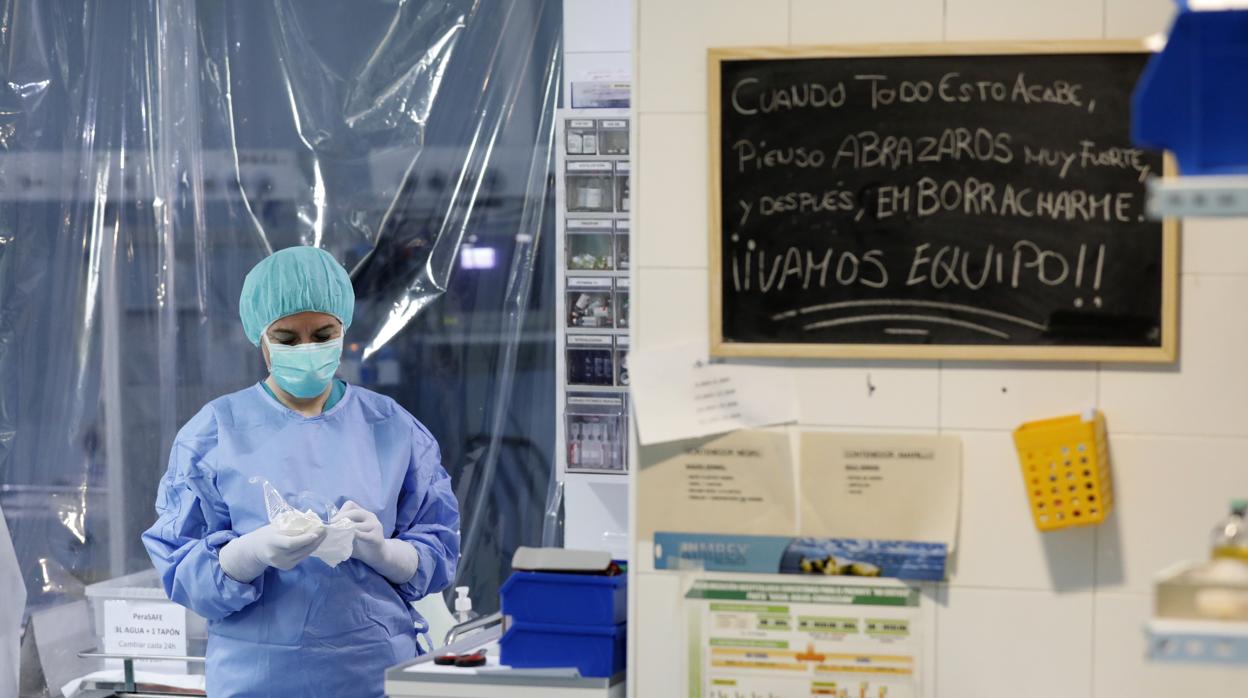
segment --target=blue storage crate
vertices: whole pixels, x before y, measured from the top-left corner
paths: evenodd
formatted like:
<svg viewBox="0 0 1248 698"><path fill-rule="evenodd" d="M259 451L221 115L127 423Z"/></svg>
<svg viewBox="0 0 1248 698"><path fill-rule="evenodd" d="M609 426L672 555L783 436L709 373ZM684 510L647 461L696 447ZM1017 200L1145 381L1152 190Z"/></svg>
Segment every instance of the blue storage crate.
<svg viewBox="0 0 1248 698"><path fill-rule="evenodd" d="M517 622L586 626L612 626L627 621L627 575L608 576L539 572L515 571L500 590L502 612Z"/></svg>
<svg viewBox="0 0 1248 698"><path fill-rule="evenodd" d="M1133 98L1133 140L1138 146L1173 150L1183 175L1208 175L1248 173L1248 131L1243 121L1248 105L1248 10L1191 11L1180 1L1179 12L1172 25L1164 51L1152 57L1137 85Z"/></svg>
<svg viewBox="0 0 1248 698"><path fill-rule="evenodd" d="M515 668L539 668L576 667L583 677L612 677L626 668L626 624L606 626L562 625L535 623L513 622L501 639L501 664Z"/></svg>

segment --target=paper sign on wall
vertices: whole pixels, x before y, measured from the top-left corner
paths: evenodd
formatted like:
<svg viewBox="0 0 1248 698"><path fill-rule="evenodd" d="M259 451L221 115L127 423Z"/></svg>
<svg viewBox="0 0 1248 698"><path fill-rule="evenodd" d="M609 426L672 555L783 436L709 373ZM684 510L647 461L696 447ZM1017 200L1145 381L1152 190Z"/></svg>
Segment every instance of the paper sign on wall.
<svg viewBox="0 0 1248 698"><path fill-rule="evenodd" d="M689 569L721 572L894 578L906 580L941 581L946 577L948 547L945 543L931 542L811 537L760 536L753 535L674 532L656 531L654 535L654 563L656 569Z"/></svg>
<svg viewBox="0 0 1248 698"><path fill-rule="evenodd" d="M794 458L787 432L743 430L716 437L643 446L638 477L637 538L652 541L656 569L703 569L730 572L878 576L918 580L944 580L947 559L956 546L961 490L961 443L957 437L889 434L853 434L811 431L798 433L800 458Z"/></svg>
<svg viewBox="0 0 1248 698"><path fill-rule="evenodd" d="M688 343L670 346L631 351L629 359L631 370L631 394L636 408L640 443L648 444L692 438L746 428L795 422L799 416L796 395L791 372L766 368L710 363L704 344Z"/></svg>
<svg viewBox="0 0 1248 698"><path fill-rule="evenodd" d="M750 534L760 532L783 534L794 534L796 518L792 460L788 434L750 430L734 432L717 438L672 442L646 448L647 462L638 475L640 488L645 494L639 504L638 535L646 540L656 531L714 531L727 534Z"/></svg>
<svg viewBox="0 0 1248 698"><path fill-rule="evenodd" d="M737 698L741 696L766 696L772 698L807 698L814 696L866 698L918 698L921 694L921 677L932 661L925 651L926 617L919 591L884 579L867 584L698 579L686 594L689 698Z"/></svg>
<svg viewBox="0 0 1248 698"><path fill-rule="evenodd" d="M105 602L104 615L105 628L103 634L105 653L138 656L187 656L186 610L170 602L140 602L120 600L109 600ZM186 673L185 662L154 661L150 662L135 662L136 669L165 673Z"/></svg>
<svg viewBox="0 0 1248 698"><path fill-rule="evenodd" d="M961 443L957 437L858 434L854 435L820 432L804 432L801 437L800 478L802 493L801 535L813 536L834 535L840 537L945 543L951 551L955 546L961 487Z"/></svg>

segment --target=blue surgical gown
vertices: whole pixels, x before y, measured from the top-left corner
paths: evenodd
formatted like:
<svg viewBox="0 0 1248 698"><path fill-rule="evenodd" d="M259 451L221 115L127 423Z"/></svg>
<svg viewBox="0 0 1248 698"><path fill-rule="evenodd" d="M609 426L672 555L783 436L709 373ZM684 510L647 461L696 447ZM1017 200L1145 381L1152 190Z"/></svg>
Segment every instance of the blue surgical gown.
<svg viewBox="0 0 1248 698"><path fill-rule="evenodd" d="M170 598L210 621L206 671L208 694L214 698L309 697L382 697L384 669L417 655L415 624L424 622L408 603L445 588L454 577L459 551L459 509L435 439L418 421L388 397L350 385L339 402L319 416L307 418L281 405L257 384L209 403L179 431L157 497L158 520L142 537ZM410 543L420 555L417 574L399 586L354 558L333 568L312 557L287 572L272 567L251 583L241 583L223 574L218 555L224 544L268 523L261 480L267 480L282 494L310 496L340 506L349 499L376 514L390 536Z"/></svg>

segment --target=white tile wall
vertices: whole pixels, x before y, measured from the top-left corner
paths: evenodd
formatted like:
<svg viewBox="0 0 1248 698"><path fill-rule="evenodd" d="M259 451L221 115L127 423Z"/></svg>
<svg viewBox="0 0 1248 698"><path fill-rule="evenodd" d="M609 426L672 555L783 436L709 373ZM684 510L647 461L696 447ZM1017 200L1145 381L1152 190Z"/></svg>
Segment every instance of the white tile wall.
<svg viewBox="0 0 1248 698"><path fill-rule="evenodd" d="M647 204L638 206L635 216L638 231L671 231L663 235L639 235L634 245L639 267L692 267L705 268L708 264L708 210L706 205L708 181L707 153L708 145L706 113L678 114L643 114L638 118L644 149L665 154L663 158L643 159L638 163L638 178L634 189L639 201L644 198Z"/></svg>
<svg viewBox="0 0 1248 698"><path fill-rule="evenodd" d="M707 273L705 269L689 269L639 268L633 273L637 287L633 294L636 299L634 308L652 308L650 312L635 313L633 340L638 346L674 344L698 340L706 340L709 335L709 319L707 285Z"/></svg>
<svg viewBox="0 0 1248 698"><path fill-rule="evenodd" d="M1007 364L946 364L941 371L941 426L945 428L994 429L1013 430L1025 421L1081 412L1096 405L1097 375L1095 366L1077 365Z"/></svg>
<svg viewBox="0 0 1248 698"><path fill-rule="evenodd" d="M830 426L813 424L794 424L784 428L791 432L816 432L850 434L892 434L925 435L935 436L940 435L939 429L933 427L929 428L917 427L890 427L838 425Z"/></svg>
<svg viewBox="0 0 1248 698"><path fill-rule="evenodd" d="M668 573L655 573L651 572L629 582L637 585L635 593L635 614L631 621L629 630L632 649L629 662L640 669L635 672L630 694L643 698L681 695L686 654L681 643L685 625L681 603L682 593L680 576Z"/></svg>
<svg viewBox="0 0 1248 698"><path fill-rule="evenodd" d="M790 0L790 40L794 45L809 44L857 43L875 42L886 43L941 40L943 0L875 0L869 3L858 0Z"/></svg>
<svg viewBox="0 0 1248 698"><path fill-rule="evenodd" d="M701 112L706 110L706 48L713 46L771 45L787 43L789 24L788 1L781 0L636 0L639 14L638 29L638 66L645 79L638 82L639 107L640 112L665 111Z"/></svg>
<svg viewBox="0 0 1248 698"><path fill-rule="evenodd" d="M1102 39L1104 5L1086 0L1047 0L1040 2L1025 0L946 0L945 23L945 38L951 41L980 40Z"/></svg>
<svg viewBox="0 0 1248 698"><path fill-rule="evenodd" d="M952 586L1072 591L1091 589L1094 583L1094 557L1095 531L1086 527L1042 534L1035 528L1011 435L1007 432L959 432L963 446L963 495L958 547L951 580Z"/></svg>
<svg viewBox="0 0 1248 698"><path fill-rule="evenodd" d="M1153 574L1176 561L1204 556L1208 531L1234 493L1248 497L1248 358L1248 314L1240 300L1248 297L1248 221L1189 221L1184 232L1180 364L1175 366L781 362L797 375L802 421L814 428L844 431L902 430L923 433L938 429L964 439L963 499L958 548L950 582L941 586L936 624L936 690L926 698L1231 696L1248 684L1248 676L1145 663L1142 632ZM1166 26L1173 0L756 0L637 0L638 94L636 333L642 345L705 338L707 334L705 52L707 46L1067 38L1141 38ZM1100 527L1039 535L1030 518L1009 430L1024 421L1080 411L1098 405L1109 418L1117 504L1113 516ZM638 598L637 696L676 695L670 682L682 654L679 634L656 632L677 617L671 578L655 581L642 574L639 583L649 589Z"/></svg>
<svg viewBox="0 0 1248 698"><path fill-rule="evenodd" d="M1142 629L1150 613L1152 602L1150 596L1098 593L1095 601L1094 691L1098 698L1122 696L1132 698L1218 698L1242 695L1248 676L1248 671L1210 666L1158 665L1145 660L1146 642Z"/></svg>
<svg viewBox="0 0 1248 698"><path fill-rule="evenodd" d="M1045 591L1026 591L946 587L937 615L937 696L944 698L1087 698L1091 695L1092 661L1092 594L1088 592L1058 594Z"/></svg>
<svg viewBox="0 0 1248 698"><path fill-rule="evenodd" d="M1184 219L1181 233L1182 245L1182 265L1184 273L1222 274L1248 274L1248 220L1236 218L1217 219Z"/></svg>
<svg viewBox="0 0 1248 698"><path fill-rule="evenodd" d="M1209 534L1215 522L1224 515L1230 498L1248 496L1248 468L1243 457L1248 447L1247 439L1230 439L1111 436L1111 456L1116 507L1109 520L1098 529L1097 574L1099 590L1148 593L1155 574L1176 562L1207 558Z"/></svg>
<svg viewBox="0 0 1248 698"><path fill-rule="evenodd" d="M564 49L566 53L589 52L632 52L632 22L634 13L631 3L618 0L563 0L564 26L574 30L565 32Z"/></svg>
<svg viewBox="0 0 1248 698"><path fill-rule="evenodd" d="M1114 431L1121 433L1248 436L1248 363L1239 349L1248 343L1248 312L1242 300L1248 297L1248 276L1187 275L1182 278L1180 305L1180 359L1176 366L1152 367L1105 365L1100 374L1100 403Z"/></svg>
<svg viewBox="0 0 1248 698"><path fill-rule="evenodd" d="M819 366L800 369L801 380L797 382L801 424L860 427L936 428L938 424L938 407L939 373L930 365L863 364L834 367Z"/></svg>
<svg viewBox="0 0 1248 698"><path fill-rule="evenodd" d="M1144 37L1157 33L1166 31L1174 14L1175 4L1174 0L1105 0L1105 29L1107 38L1131 38Z"/></svg>

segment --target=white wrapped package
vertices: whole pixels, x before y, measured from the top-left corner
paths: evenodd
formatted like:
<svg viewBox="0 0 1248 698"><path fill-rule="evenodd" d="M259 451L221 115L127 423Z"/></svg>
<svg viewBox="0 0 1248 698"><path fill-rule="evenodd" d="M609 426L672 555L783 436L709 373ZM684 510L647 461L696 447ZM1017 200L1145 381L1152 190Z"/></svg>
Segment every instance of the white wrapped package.
<svg viewBox="0 0 1248 698"><path fill-rule="evenodd" d="M263 484L267 509L270 523L282 533L288 535L294 535L326 529L326 537L312 554L333 568L352 556L355 533L353 523L346 519L331 523L327 523L311 510L299 511L290 506L278 492L266 480Z"/></svg>

